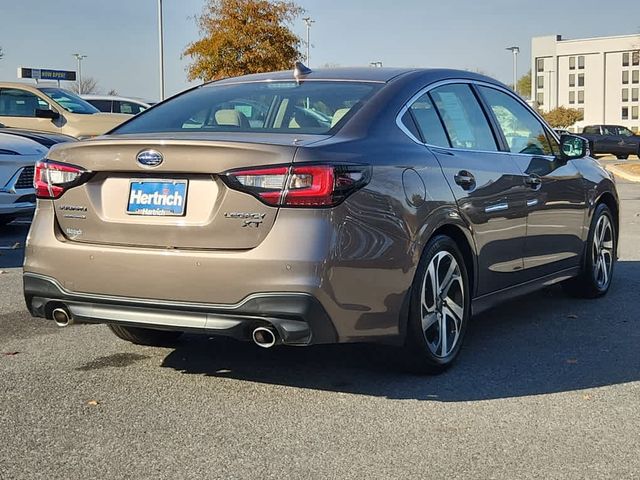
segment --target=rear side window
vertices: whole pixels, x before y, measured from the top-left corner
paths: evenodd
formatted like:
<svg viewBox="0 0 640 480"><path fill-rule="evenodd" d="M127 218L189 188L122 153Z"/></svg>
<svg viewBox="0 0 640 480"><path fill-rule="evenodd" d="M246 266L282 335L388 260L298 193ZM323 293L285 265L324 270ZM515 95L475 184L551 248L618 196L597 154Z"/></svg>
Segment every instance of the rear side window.
<svg viewBox="0 0 640 480"><path fill-rule="evenodd" d="M119 113L135 115L145 110L143 106L132 102L124 101L114 101L114 112Z"/></svg>
<svg viewBox="0 0 640 480"><path fill-rule="evenodd" d="M428 94L425 94L413 103L409 110L413 116L418 127L425 142L430 145L445 147L451 147L443 125L433 104Z"/></svg>
<svg viewBox="0 0 640 480"><path fill-rule="evenodd" d="M300 134L326 134L359 108L382 85L374 83L356 82L308 81L297 84L291 81L277 82L262 82L204 86L181 95L139 115L112 132L118 134L189 131L226 132L289 133Z"/></svg>
<svg viewBox="0 0 640 480"><path fill-rule="evenodd" d="M588 126L590 127L586 127L583 129L583 133L588 134L599 134L599 129L598 127L594 127Z"/></svg>
<svg viewBox="0 0 640 480"><path fill-rule="evenodd" d="M91 100L86 100L100 111L102 112L111 113L112 111L112 102L109 100L89 99Z"/></svg>
<svg viewBox="0 0 640 480"><path fill-rule="evenodd" d="M487 151L498 151L496 142L486 117L469 86L465 84L450 84L431 90L430 95L443 121L452 147L454 148Z"/></svg>
<svg viewBox="0 0 640 480"><path fill-rule="evenodd" d="M511 96L492 88L480 86L479 89L496 118L508 145L510 152L515 153L534 155L552 155L559 152L559 147L553 147L541 122L522 104Z"/></svg>

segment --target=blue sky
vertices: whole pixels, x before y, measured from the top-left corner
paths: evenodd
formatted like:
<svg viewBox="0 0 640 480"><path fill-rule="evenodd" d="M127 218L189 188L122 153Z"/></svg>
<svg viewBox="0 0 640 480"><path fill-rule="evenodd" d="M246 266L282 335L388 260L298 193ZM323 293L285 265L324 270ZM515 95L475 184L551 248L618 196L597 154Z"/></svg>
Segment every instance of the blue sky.
<svg viewBox="0 0 640 480"><path fill-rule="evenodd" d="M366 65L371 61L383 61L385 66L437 66L480 70L505 82L511 82L511 55L503 49L511 45L519 45L523 50L519 63L522 74L529 68L530 40L533 35L561 34L566 38L640 33L640 10L635 0L619 0L614 5L592 0L535 1L505 0L453 0L443 1L421 0L298 0L316 22L312 28L312 67L329 63L343 66ZM83 64L83 73L97 79L103 92L115 87L120 94L156 99L158 95L157 0L22 0L18 2L0 0L0 44L6 55L0 62L0 80L14 81L17 67L75 69L74 51L89 55ZM179 57L187 43L199 37L193 16L201 11L205 0L164 0L166 85L167 93L172 94L188 87L185 70L188 60ZM304 23L299 19L293 29L302 37L305 32Z"/></svg>

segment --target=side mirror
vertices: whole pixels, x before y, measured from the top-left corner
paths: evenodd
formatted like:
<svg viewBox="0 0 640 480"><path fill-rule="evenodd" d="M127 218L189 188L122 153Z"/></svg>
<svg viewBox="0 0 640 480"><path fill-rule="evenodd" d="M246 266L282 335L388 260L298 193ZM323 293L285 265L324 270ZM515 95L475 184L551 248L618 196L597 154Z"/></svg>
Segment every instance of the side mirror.
<svg viewBox="0 0 640 480"><path fill-rule="evenodd" d="M60 115L57 111L48 109L36 109L35 112L35 117L38 118L44 118L54 120L59 119Z"/></svg>
<svg viewBox="0 0 640 480"><path fill-rule="evenodd" d="M570 160L583 158L591 154L588 140L579 136L571 135L561 135L560 145L562 153L562 158L566 160Z"/></svg>

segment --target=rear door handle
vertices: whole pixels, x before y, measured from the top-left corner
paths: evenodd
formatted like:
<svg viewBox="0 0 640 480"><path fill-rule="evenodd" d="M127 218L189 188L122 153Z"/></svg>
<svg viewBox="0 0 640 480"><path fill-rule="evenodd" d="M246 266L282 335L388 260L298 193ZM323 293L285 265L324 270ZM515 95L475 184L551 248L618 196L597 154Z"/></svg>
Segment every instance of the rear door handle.
<svg viewBox="0 0 640 480"><path fill-rule="evenodd" d="M455 182L465 190L470 190L474 188L476 183L475 178L471 173L465 170L460 170L454 177Z"/></svg>
<svg viewBox="0 0 640 480"><path fill-rule="evenodd" d="M536 189L537 189L541 186L542 182L541 178L535 175L530 175L524 179L525 184L531 188Z"/></svg>

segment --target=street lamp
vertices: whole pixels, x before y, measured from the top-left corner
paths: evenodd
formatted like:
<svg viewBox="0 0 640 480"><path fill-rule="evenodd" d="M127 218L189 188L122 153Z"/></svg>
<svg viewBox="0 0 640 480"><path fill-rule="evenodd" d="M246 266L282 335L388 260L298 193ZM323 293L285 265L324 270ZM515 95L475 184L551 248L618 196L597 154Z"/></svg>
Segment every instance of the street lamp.
<svg viewBox="0 0 640 480"><path fill-rule="evenodd" d="M78 94L82 94L82 75L81 64L83 59L87 58L87 55L82 55L78 53L71 54L76 58L77 62L77 76Z"/></svg>
<svg viewBox="0 0 640 480"><path fill-rule="evenodd" d="M518 93L517 82L518 81L517 74L517 57L520 52L520 48L517 46L514 46L506 48L506 50L511 51L513 55L513 88L516 93Z"/></svg>
<svg viewBox="0 0 640 480"><path fill-rule="evenodd" d="M164 70L164 56L163 52L164 48L163 35L163 15L162 0L158 0L158 23L159 45L159 64L160 86L160 100L165 100Z"/></svg>
<svg viewBox="0 0 640 480"><path fill-rule="evenodd" d="M312 24L316 22L309 17L306 17L302 19L305 22L306 26L306 66L310 66L310 29Z"/></svg>

